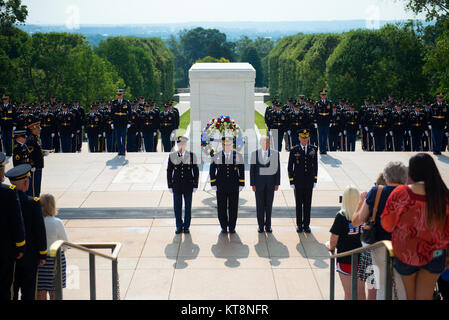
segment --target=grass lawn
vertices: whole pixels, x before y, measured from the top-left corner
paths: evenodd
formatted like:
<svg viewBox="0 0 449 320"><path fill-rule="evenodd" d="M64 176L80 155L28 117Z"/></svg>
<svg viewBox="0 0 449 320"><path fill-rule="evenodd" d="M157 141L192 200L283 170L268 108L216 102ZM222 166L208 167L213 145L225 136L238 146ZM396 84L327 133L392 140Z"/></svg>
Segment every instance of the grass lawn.
<svg viewBox="0 0 449 320"><path fill-rule="evenodd" d="M259 112L255 111L255 123L257 127L258 128L261 135L266 135L267 133L267 128L265 123L265 119L264 118Z"/></svg>
<svg viewBox="0 0 449 320"><path fill-rule="evenodd" d="M177 135L180 136L184 135L187 129L187 128L190 124L190 109L180 116L180 121L179 128L177 132Z"/></svg>

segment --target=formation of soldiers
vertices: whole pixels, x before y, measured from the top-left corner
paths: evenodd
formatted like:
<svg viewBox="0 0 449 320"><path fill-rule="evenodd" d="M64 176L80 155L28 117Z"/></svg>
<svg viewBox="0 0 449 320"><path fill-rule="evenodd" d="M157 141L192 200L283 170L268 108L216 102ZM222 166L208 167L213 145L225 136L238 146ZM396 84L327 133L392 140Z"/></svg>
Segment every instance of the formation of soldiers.
<svg viewBox="0 0 449 320"><path fill-rule="evenodd" d="M268 129L275 141L277 149L281 152L283 140L287 151L298 144L297 133L303 128L309 129L311 134L311 143L319 146L320 153L325 155L327 151L355 151L356 140L360 138L363 151L431 151L437 155L448 148L449 126L449 110L447 105L443 100L443 94L437 94L435 103L428 101L424 103L419 99L413 103L406 102L402 99L396 100L391 96L382 99L379 105L375 100L365 99L363 105L357 108L346 99L340 98L337 106L327 99L327 91L320 91L320 101L314 102L301 94L298 100L289 97L287 104L283 104L275 98L265 112L265 121Z"/></svg>
<svg viewBox="0 0 449 320"><path fill-rule="evenodd" d="M1 131L0 142L0 151L4 151L7 156L11 156L13 149L13 135L15 131L28 130L29 125L39 122L41 129L40 136L43 150L68 153L81 152L83 139L87 139L90 152L119 152L120 156L126 152L156 152L159 135L161 136L164 151L169 153L174 145L174 130L179 129L179 112L173 105L173 101L168 101L160 111L154 100L146 101L145 96L132 102L123 98L123 90L119 89L116 100L108 102L101 100L90 105L87 112L80 104L78 100L74 100L70 103L64 103L52 96L48 103L41 101L39 105L23 102L19 104L10 102L10 97L4 93L2 97L3 101L0 105L0 127Z"/></svg>

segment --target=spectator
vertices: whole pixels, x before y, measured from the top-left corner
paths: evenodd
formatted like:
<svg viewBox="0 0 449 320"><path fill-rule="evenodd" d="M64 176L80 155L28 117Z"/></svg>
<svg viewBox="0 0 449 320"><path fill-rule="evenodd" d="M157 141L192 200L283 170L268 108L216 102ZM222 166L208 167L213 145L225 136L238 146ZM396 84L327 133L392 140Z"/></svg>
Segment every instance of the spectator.
<svg viewBox="0 0 449 320"><path fill-rule="evenodd" d="M360 196L359 191L355 188L350 186L345 189L343 195L341 209L336 216L333 224L330 230L331 234L330 241L326 242L326 247L332 252L337 248L337 253L341 253L353 250L361 247L360 234L361 227L354 227L351 222L353 214L354 213ZM351 255L337 259L337 271L339 274L344 290L345 300L351 299ZM364 281L358 280L358 291L357 295L359 300L365 300L365 290Z"/></svg>
<svg viewBox="0 0 449 320"><path fill-rule="evenodd" d="M381 172L378 177L375 184L377 186L383 185L383 186L387 185L386 181L385 180L383 172Z"/></svg>
<svg viewBox="0 0 449 320"><path fill-rule="evenodd" d="M57 213L56 204L54 196L49 194L46 194L41 196L40 200L46 229L47 245L48 245L47 252L50 252L50 248L53 243L58 240L63 240L67 241L68 239L64 225L60 219L56 217ZM47 256L46 264L39 267L38 278L38 291L37 300L47 300L47 293L49 294L50 300L56 300L54 266L55 258ZM63 289L66 285L66 262L64 250L61 251Z"/></svg>
<svg viewBox="0 0 449 320"><path fill-rule="evenodd" d="M387 200L392 191L398 186L406 183L408 178L407 168L402 162L390 162L384 169L382 174L386 184L383 188L380 198L375 220L375 242L386 240L391 240L391 234L382 228L380 218L380 216L384 209ZM376 183L378 185L374 187L368 192L362 192L357 209L352 220L354 226L360 226L372 218L373 214L374 205L378 189L380 184ZM374 273L377 292L377 300L385 300L386 267L385 251L381 249L371 251L372 262L375 267ZM395 292L398 299L405 299L405 293L401 283L399 274L396 274L395 288ZM379 178L377 182L382 182Z"/></svg>
<svg viewBox="0 0 449 320"><path fill-rule="evenodd" d="M435 286L439 275L445 270L449 239L449 190L443 181L432 157L427 154L421 153L409 159L409 176L412 184L398 187L391 193L382 216L382 227L388 232L392 233L393 250L395 254L394 267L401 276L406 290L407 300L428 300L432 299Z"/></svg>

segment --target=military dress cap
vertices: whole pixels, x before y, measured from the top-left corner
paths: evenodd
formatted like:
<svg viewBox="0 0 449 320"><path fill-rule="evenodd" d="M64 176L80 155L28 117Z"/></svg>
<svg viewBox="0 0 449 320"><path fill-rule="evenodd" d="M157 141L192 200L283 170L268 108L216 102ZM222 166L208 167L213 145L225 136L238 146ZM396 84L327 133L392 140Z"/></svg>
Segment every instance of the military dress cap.
<svg viewBox="0 0 449 320"><path fill-rule="evenodd" d="M124 93L124 89L117 89L116 92L118 94L123 94Z"/></svg>
<svg viewBox="0 0 449 320"><path fill-rule="evenodd" d="M29 129L31 130L36 129L41 129L40 125L40 121L36 122L35 122L29 125L28 128Z"/></svg>
<svg viewBox="0 0 449 320"><path fill-rule="evenodd" d="M11 182L21 180L23 179L31 176L30 172L32 169L31 165L27 164L21 164L11 169L5 173L5 175Z"/></svg>
<svg viewBox="0 0 449 320"><path fill-rule="evenodd" d="M9 99L9 95L7 94L3 94L2 97L2 99Z"/></svg>
<svg viewBox="0 0 449 320"><path fill-rule="evenodd" d="M440 93L435 96L438 98L443 98L444 96L444 94L442 93Z"/></svg>
<svg viewBox="0 0 449 320"><path fill-rule="evenodd" d="M183 136L179 136L178 138L177 136L177 143L178 145L182 145L186 144L189 140L188 138Z"/></svg>
<svg viewBox="0 0 449 320"><path fill-rule="evenodd" d="M310 137L310 131L307 129L303 129L298 132L299 137L303 138L305 139Z"/></svg>
<svg viewBox="0 0 449 320"><path fill-rule="evenodd" d="M26 130L15 130L13 134L15 138L16 137L21 137L22 135L22 137L26 136Z"/></svg>
<svg viewBox="0 0 449 320"><path fill-rule="evenodd" d="M0 168L4 168L6 163L5 160L6 162L6 157L5 153L1 152L0 153Z"/></svg>
<svg viewBox="0 0 449 320"><path fill-rule="evenodd" d="M324 91L323 89L320 93L320 95L327 95L328 91L324 89Z"/></svg>
<svg viewBox="0 0 449 320"><path fill-rule="evenodd" d="M305 97L305 95L304 94L300 94L298 97L301 99L304 99Z"/></svg>

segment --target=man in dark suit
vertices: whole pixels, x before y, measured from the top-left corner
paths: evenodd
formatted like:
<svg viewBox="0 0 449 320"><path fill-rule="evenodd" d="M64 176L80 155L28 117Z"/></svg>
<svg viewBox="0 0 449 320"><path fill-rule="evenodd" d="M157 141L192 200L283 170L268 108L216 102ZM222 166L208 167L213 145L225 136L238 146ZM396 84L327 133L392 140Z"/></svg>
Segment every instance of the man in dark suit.
<svg viewBox="0 0 449 320"><path fill-rule="evenodd" d="M243 156L233 149L233 137L227 138L222 138L223 146L223 151L215 155L210 167L210 181L212 189L217 191L217 202L218 218L222 229L222 233L227 233L229 228L229 233L235 233L238 212L239 192L243 190L245 183L244 163ZM229 217L228 214L228 208L229 210Z"/></svg>
<svg viewBox="0 0 449 320"><path fill-rule="evenodd" d="M271 214L275 191L279 190L280 180L280 167L279 152L272 149L270 149L270 139L264 135L260 140L261 149L254 151L251 156L250 177L250 184L255 193L258 227L259 225L258 232L262 234L265 226L265 231L270 233L272 232L271 223Z"/></svg>
<svg viewBox="0 0 449 320"><path fill-rule="evenodd" d="M295 190L296 211L297 232L305 231L306 233L310 233L310 215L313 189L317 181L318 165L317 147L309 144L309 140L310 134L308 130L304 128L299 134L300 145L293 148L290 153L288 167L288 171L290 182L290 186Z"/></svg>
<svg viewBox="0 0 449 320"><path fill-rule="evenodd" d="M195 154L191 152L186 152L186 144L189 138L183 137L178 137L177 140L178 151L170 153L168 161L167 174L167 179L169 191L173 193L174 205L174 210L176 221L176 235L184 231L184 233L189 233L189 230L191 218L192 194L194 192L198 189L199 179L199 170L197 160ZM184 222L182 219L182 203L184 197L185 211Z"/></svg>

